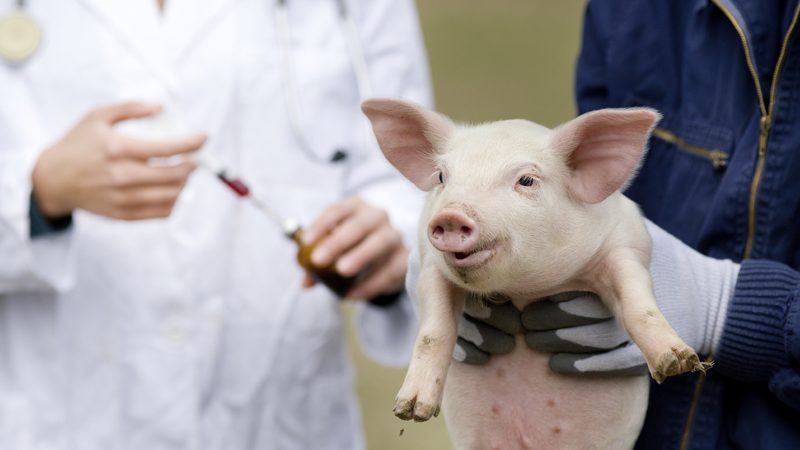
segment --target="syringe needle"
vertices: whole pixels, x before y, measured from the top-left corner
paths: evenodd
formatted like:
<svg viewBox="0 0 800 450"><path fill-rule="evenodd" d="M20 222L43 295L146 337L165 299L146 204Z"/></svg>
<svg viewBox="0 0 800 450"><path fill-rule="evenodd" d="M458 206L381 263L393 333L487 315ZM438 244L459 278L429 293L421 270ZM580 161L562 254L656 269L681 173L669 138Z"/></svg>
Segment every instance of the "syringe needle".
<svg viewBox="0 0 800 450"><path fill-rule="evenodd" d="M285 236L290 238L300 229L299 224L296 220L290 219L285 219L268 207L266 203L254 195L252 191L248 185L238 178L230 177L223 166L206 154L201 154L197 159L198 165L208 170L212 173L239 197L248 200L255 207L263 213L280 227Z"/></svg>

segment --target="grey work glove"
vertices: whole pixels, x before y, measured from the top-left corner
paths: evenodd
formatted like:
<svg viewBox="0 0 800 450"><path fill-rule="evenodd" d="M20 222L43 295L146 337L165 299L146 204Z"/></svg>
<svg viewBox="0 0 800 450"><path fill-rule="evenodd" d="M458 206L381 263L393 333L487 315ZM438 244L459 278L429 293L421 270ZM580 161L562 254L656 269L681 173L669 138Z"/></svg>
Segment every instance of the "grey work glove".
<svg viewBox="0 0 800 450"><path fill-rule="evenodd" d="M529 347L540 351L553 353L549 364L554 371L567 374L594 374L617 375L646 373L644 360L637 346L632 343L598 298L594 295L567 293L529 304L521 314L521 322L526 331L525 340ZM668 321L682 338L701 355L713 355L719 344L729 302L734 290L740 266L728 260L718 260L702 255L650 222L645 221L652 240L651 273L658 306ZM482 331L480 335L482 342L479 348L491 349L496 346L489 341L495 334ZM465 353L464 362L481 361L478 357L471 356L469 348L463 343L460 347ZM473 342L472 335L460 334L460 340ZM482 316L494 317L495 313L483 311Z"/></svg>
<svg viewBox="0 0 800 450"><path fill-rule="evenodd" d="M515 343L514 334L524 333L527 346L543 352L559 352L582 353L608 350L619 346L628 340L627 336L611 318L611 314L596 295L586 292L565 292L529 304L522 313L509 302L501 303L473 296L467 299L464 313L459 324L457 344L453 355L456 360L470 364L484 364L492 354L503 354L511 351ZM596 325L585 334L574 335L571 330L581 330L583 325Z"/></svg>
<svg viewBox="0 0 800 450"><path fill-rule="evenodd" d="M638 348L614 319L611 313L595 294L586 292L569 292L527 305L522 313L522 322L526 329L525 340L528 347L541 352L553 353L550 359L550 367L554 372L567 374L596 373L621 376L628 375L644 375L648 373L647 367ZM592 367L587 367L582 363L588 360L593 363ZM604 361L599 363L598 358Z"/></svg>
<svg viewBox="0 0 800 450"><path fill-rule="evenodd" d="M508 299L496 297L490 298L469 294L465 303L464 313L461 318L458 327L458 336L453 354L455 360L469 364L484 364L488 361L490 354L505 354L513 350L515 343L515 335L522 331L520 312Z"/></svg>

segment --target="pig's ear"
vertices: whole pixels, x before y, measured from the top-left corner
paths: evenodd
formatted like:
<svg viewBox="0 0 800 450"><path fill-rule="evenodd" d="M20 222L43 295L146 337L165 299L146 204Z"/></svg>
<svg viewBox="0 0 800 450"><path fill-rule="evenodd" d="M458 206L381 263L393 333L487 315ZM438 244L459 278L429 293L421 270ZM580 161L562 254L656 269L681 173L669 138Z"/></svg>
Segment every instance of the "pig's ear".
<svg viewBox="0 0 800 450"><path fill-rule="evenodd" d="M568 191L575 199L585 203L598 203L616 191L623 188L632 177L646 150L646 144L651 132L661 115L654 110L646 108L633 108L629 109L605 109L586 113L556 128L551 136L551 146L564 155L572 172L567 182Z"/></svg>
<svg viewBox="0 0 800 450"><path fill-rule="evenodd" d="M362 110L370 120L379 145L388 161L421 190L429 191L436 183L435 173L436 169L433 157L451 136L455 127L449 119L437 113L406 102L388 99L368 99L361 104Z"/></svg>

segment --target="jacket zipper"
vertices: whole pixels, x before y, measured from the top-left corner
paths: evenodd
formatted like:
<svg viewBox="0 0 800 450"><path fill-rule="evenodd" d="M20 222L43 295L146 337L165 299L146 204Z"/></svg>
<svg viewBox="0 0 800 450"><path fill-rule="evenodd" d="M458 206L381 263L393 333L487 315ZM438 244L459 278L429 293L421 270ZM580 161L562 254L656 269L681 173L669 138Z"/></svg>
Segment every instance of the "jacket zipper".
<svg viewBox="0 0 800 450"><path fill-rule="evenodd" d="M748 227L743 259L749 258L751 254L755 231L755 212L757 196L764 168L766 151L776 96L778 82L788 45L797 23L800 12L800 5L796 8L792 22L783 41L776 67L773 73L769 104L769 109L766 105L760 83L743 29L729 10L718 0L711 1L723 12L734 27L740 38L743 46L747 65L755 84L761 114L756 168L752 179L748 207ZM689 443L689 437L701 391L706 375L701 373L696 384L681 442L680 450L685 450Z"/></svg>
<svg viewBox="0 0 800 450"><path fill-rule="evenodd" d="M687 143L683 139L671 132L662 128L658 127L653 130L653 135L660 139L675 145L679 148L694 155L710 160L714 169L718 170L725 167L728 162L728 155L720 150L716 149L709 149L691 144Z"/></svg>

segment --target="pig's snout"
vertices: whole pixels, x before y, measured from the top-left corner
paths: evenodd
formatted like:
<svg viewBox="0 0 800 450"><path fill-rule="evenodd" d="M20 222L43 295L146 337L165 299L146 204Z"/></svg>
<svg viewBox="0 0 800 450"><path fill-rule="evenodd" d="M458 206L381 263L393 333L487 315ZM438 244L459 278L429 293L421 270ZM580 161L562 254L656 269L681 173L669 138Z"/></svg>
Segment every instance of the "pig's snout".
<svg viewBox="0 0 800 450"><path fill-rule="evenodd" d="M431 221L428 230L428 237L433 246L440 251L454 253L470 253L477 245L479 241L479 235L477 223L463 213L453 210L439 212Z"/></svg>

